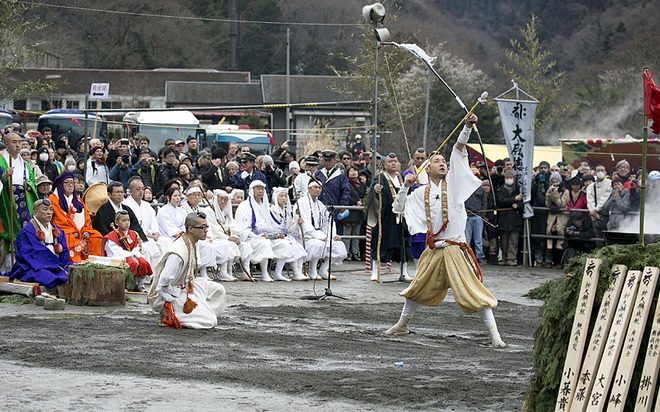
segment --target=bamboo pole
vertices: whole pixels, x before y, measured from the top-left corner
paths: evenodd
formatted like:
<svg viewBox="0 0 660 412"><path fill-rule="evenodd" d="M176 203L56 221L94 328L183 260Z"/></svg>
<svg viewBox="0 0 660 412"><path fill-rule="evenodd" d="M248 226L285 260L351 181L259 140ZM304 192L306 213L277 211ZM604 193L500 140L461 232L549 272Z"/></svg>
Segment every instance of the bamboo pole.
<svg viewBox="0 0 660 412"><path fill-rule="evenodd" d="M642 156L642 175L640 185L640 221L639 238L639 242L643 247L644 243L645 202L646 182L647 140L648 142L648 116L644 115L643 139ZM645 75L648 69L644 69L644 73ZM646 80L646 76L643 76L645 82ZM644 85L644 90L646 90L645 83Z"/></svg>

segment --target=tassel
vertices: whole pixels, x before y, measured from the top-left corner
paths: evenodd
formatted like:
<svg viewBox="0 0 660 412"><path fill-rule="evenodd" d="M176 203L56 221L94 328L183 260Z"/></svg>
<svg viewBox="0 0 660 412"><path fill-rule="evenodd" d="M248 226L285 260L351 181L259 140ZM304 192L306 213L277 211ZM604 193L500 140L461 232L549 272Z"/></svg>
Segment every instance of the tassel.
<svg viewBox="0 0 660 412"><path fill-rule="evenodd" d="M427 243L429 248L433 249L435 245L432 232L428 230L427 235Z"/></svg>
<svg viewBox="0 0 660 412"><path fill-rule="evenodd" d="M190 314L192 311L197 305L197 303L192 300L188 297L187 297L186 301L184 304L183 308L183 312L187 314Z"/></svg>
<svg viewBox="0 0 660 412"><path fill-rule="evenodd" d="M178 319L174 313L171 307L171 303L167 301L164 305L163 319L162 322L165 328L173 328L179 330L182 328Z"/></svg>

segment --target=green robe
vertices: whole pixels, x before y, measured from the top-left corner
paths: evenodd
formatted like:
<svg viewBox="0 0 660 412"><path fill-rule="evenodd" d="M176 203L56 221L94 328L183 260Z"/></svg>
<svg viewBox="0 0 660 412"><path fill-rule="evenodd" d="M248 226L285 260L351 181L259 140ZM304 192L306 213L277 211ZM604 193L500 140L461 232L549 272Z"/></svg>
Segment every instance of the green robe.
<svg viewBox="0 0 660 412"><path fill-rule="evenodd" d="M0 177L3 181L2 191L0 193L0 222L5 231L0 234L0 239L4 240L6 253L10 253L10 246L12 246L21 228L18 217L17 210L13 195L12 189L9 184L9 180L4 181L5 174L9 166L5 158L0 155L0 168L2 168L2 174ZM26 198L28 209L31 216L33 213L33 203L38 199L34 173L29 164L19 157L20 160L24 162L27 172L27 182ZM9 212L10 214L10 206L13 207L13 239L10 239L11 234Z"/></svg>

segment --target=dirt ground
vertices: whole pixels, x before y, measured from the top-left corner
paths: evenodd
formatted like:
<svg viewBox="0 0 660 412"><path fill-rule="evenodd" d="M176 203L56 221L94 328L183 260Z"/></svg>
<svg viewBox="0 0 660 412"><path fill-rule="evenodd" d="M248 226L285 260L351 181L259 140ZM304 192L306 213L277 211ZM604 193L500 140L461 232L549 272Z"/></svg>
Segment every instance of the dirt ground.
<svg viewBox="0 0 660 412"><path fill-rule="evenodd" d="M225 283L229 305L215 330L168 330L157 327L158 314L152 312L142 296L135 297L124 307L84 307L67 305L64 311L50 312L34 305L0 305L0 366L4 373L0 404L3 410L21 411L36 410L231 410L287 411L294 409L361 410L520 411L532 368L533 335L539 322L538 302L521 297L529 290L563 274L556 270L484 266L484 284L500 301L494 312L502 337L509 347L504 349L491 348L489 334L478 315L465 315L450 297L437 308L422 308L410 324L413 333L406 337L388 337L381 333L398 320L403 301L396 293L404 288L404 283L375 284L361 271L363 263L348 263L337 269L338 280L332 283L332 291L348 300L332 298L321 301L300 300L302 296L323 292L326 282ZM384 279L397 279L398 275L384 275Z"/></svg>

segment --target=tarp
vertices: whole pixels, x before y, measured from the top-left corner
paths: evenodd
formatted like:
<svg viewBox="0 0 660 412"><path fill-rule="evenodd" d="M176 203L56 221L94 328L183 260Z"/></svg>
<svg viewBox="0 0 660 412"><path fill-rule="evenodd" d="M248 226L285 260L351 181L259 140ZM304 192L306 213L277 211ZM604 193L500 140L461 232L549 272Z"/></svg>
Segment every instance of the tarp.
<svg viewBox="0 0 660 412"><path fill-rule="evenodd" d="M631 164L631 172L635 173L636 169L642 165L642 140L626 136L625 138L613 139L590 139L586 140L572 139L560 139L564 161L576 169L580 163L585 161L593 167L600 163L606 166L608 172L612 170L620 160L626 159ZM647 146L647 170L660 170L660 140L654 139L649 139Z"/></svg>
<svg viewBox="0 0 660 412"><path fill-rule="evenodd" d="M552 164L562 161L562 153L561 146L535 146L533 162L534 166L537 166L540 162L544 160ZM492 167L495 161L501 159L508 158L509 156L508 150L505 144L484 144L484 149L486 153L489 167ZM483 161L483 158L479 144L468 144L468 153L471 163L478 163L479 161Z"/></svg>

